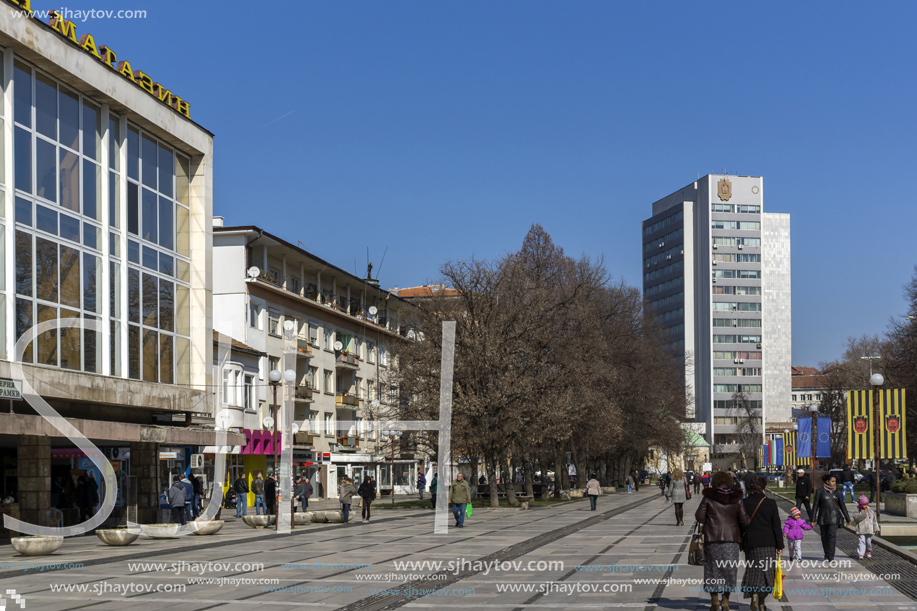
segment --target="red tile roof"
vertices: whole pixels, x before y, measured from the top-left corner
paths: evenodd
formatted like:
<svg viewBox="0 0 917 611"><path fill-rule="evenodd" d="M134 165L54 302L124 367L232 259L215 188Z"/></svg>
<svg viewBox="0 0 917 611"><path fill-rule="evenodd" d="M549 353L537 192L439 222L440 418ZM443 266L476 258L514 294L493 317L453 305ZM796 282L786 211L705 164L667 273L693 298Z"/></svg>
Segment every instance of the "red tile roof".
<svg viewBox="0 0 917 611"><path fill-rule="evenodd" d="M418 298L430 298L434 296L457 296L461 293L456 289L425 286L419 286L400 289L393 291L398 297L405 299Z"/></svg>
<svg viewBox="0 0 917 611"><path fill-rule="evenodd" d="M802 367L792 366L792 376L809 376L816 375L821 373L817 368L813 367Z"/></svg>

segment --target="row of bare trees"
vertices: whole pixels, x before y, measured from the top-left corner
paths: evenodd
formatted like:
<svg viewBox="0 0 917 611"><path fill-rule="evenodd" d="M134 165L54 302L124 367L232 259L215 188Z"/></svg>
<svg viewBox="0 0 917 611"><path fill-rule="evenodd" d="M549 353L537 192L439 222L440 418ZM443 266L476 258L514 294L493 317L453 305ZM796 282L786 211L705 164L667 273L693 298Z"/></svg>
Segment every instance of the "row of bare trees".
<svg viewBox="0 0 917 611"><path fill-rule="evenodd" d="M904 388L908 399L906 421L911 425L906 428L908 451L908 456L913 457L917 451L917 375L917 266L913 274L904 287L906 313L902 316L892 318L885 335L866 335L848 339L843 356L838 360L820 364L822 372L824 388L819 406L819 413L832 417L832 459L835 464L843 464L846 457L847 422L846 391L869 388L870 371L882 373L885 378L884 388ZM876 359L864 359L875 356L880 357Z"/></svg>
<svg viewBox="0 0 917 611"><path fill-rule="evenodd" d="M622 481L632 469L641 469L652 446L677 455L685 439L680 420L685 410L684 364L665 351L666 336L646 313L640 290L620 283L612 283L601 261L569 257L540 226L535 224L525 238L520 250L494 261L470 260L448 262L441 267L439 283L456 290L438 292L412 310L410 325L416 340L392 347L397 366L387 370L385 384L397 388L400 399L385 416L407 419L437 419L439 407L441 333L442 321L456 321L452 455L446 459L469 461L485 470L488 483L500 481L509 503L517 504L512 485L518 468L523 468L525 495L533 495L533 473L555 471L556 493L569 487L567 475L568 456L581 477L595 472L603 486ZM414 433L414 441L436 456L435 437ZM491 505L498 505L498 486L489 486Z"/></svg>

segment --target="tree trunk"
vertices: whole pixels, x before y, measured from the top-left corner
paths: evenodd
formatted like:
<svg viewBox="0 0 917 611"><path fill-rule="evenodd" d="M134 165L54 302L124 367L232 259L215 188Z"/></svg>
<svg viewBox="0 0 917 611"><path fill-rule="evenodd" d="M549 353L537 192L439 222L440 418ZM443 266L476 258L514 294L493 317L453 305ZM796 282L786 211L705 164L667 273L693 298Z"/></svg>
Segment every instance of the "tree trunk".
<svg viewBox="0 0 917 611"><path fill-rule="evenodd" d="M581 450L574 453L573 456L574 463L576 470L576 488L581 489L585 487L585 484L588 480L590 471L589 462L585 457L584 452Z"/></svg>
<svg viewBox="0 0 917 611"><path fill-rule="evenodd" d="M524 454L524 473L525 495L534 498L533 482L534 464L529 454Z"/></svg>
<svg viewBox="0 0 917 611"><path fill-rule="evenodd" d="M499 507L499 503L498 490L496 482L496 478L495 461L493 455L489 453L485 457L489 494L490 507Z"/></svg>
<svg viewBox="0 0 917 611"><path fill-rule="evenodd" d="M501 467L504 474L502 480L504 493L508 503L512 507L519 507L519 502L516 497L514 489L515 480L514 475L514 471L511 464L510 465L504 457L501 461Z"/></svg>
<svg viewBox="0 0 917 611"><path fill-rule="evenodd" d="M566 457L564 452L558 449L556 458L555 460L557 467L555 471L556 477L559 481L559 486L556 484L554 485L562 490L570 491L570 487L569 474L566 463Z"/></svg>

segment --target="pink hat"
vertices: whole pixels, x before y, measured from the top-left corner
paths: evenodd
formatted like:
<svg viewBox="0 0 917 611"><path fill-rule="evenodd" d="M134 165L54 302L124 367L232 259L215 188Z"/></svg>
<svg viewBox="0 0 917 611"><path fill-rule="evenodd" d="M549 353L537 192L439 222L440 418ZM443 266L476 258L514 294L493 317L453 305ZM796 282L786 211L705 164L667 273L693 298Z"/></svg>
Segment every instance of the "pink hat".
<svg viewBox="0 0 917 611"><path fill-rule="evenodd" d="M794 519L799 519L801 514L800 510L798 508L794 508L790 510L790 516Z"/></svg>
<svg viewBox="0 0 917 611"><path fill-rule="evenodd" d="M863 506L865 506L869 504L868 498L864 496L866 495L861 495L858 499L858 505L862 507Z"/></svg>

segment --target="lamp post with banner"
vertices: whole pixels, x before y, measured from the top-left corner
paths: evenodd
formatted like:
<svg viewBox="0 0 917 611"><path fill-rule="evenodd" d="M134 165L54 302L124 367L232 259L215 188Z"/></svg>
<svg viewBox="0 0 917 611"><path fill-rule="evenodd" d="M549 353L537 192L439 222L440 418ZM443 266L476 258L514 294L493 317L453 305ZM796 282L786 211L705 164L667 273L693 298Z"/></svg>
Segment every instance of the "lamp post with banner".
<svg viewBox="0 0 917 611"><path fill-rule="evenodd" d="M880 472L880 395L880 388L884 383L884 376L879 373L875 373L870 376L869 381L873 388L874 428L875 482L876 504L876 513L877 521L881 521L881 495Z"/></svg>

